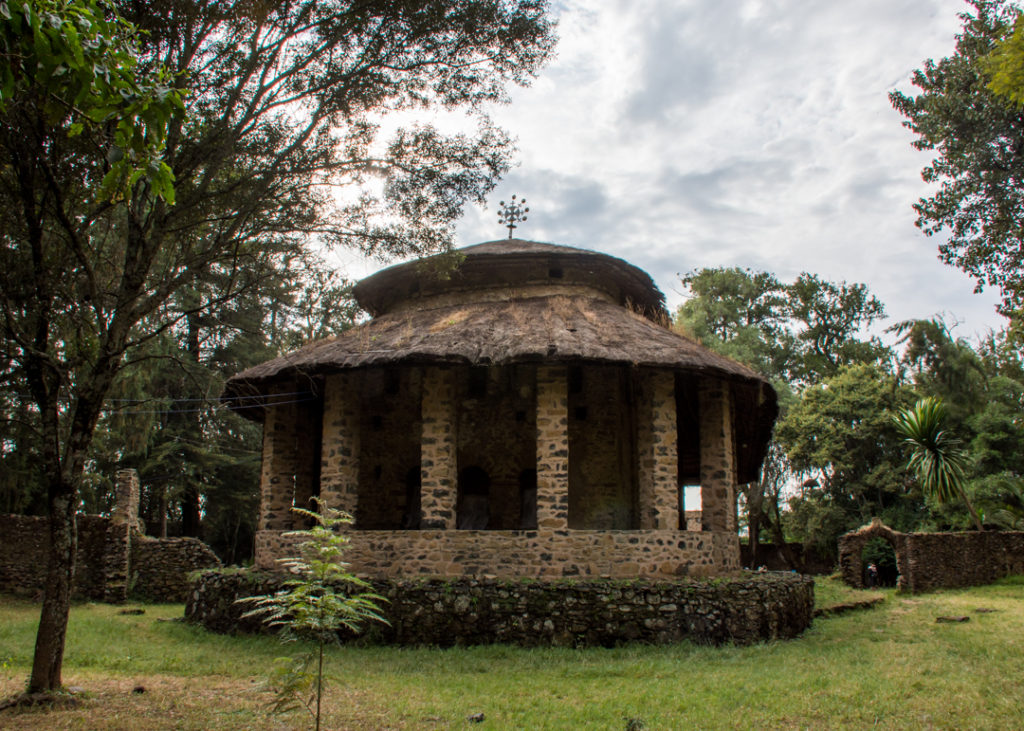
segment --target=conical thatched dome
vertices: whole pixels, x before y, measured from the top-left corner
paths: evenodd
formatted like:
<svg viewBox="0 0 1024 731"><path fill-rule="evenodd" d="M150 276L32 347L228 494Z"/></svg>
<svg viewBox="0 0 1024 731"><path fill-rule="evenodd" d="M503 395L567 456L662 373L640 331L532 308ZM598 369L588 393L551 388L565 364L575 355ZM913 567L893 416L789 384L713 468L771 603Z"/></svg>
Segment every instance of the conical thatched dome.
<svg viewBox="0 0 1024 731"><path fill-rule="evenodd" d="M276 381L313 378L342 370L395 365L505 365L550 362L619 365L655 368L721 378L733 383L739 482L756 479L777 411L775 393L766 380L748 368L670 330L663 296L646 273L621 259L582 249L510 238L463 248L456 269L432 266L438 258L396 265L362 280L353 291L359 303L374 319L332 338L321 340L240 373L228 380L223 400L248 418L262 420L262 409L252 407L252 397L265 393Z"/></svg>

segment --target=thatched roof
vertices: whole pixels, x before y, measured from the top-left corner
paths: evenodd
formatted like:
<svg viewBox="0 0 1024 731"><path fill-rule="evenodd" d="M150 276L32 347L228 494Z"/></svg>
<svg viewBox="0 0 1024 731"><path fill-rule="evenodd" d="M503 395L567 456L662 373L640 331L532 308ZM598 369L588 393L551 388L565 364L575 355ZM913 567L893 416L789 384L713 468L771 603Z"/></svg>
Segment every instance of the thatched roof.
<svg viewBox="0 0 1024 731"><path fill-rule="evenodd" d="M582 250L514 240L490 243L461 250L466 256L458 277L424 284L410 294L417 270L411 263L390 268L362 281L355 289L363 305L385 313L334 337L318 341L237 374L228 381L222 400L248 418L262 419L262 409L253 407L273 384L316 377L341 370L396 365L501 365L554 362L608 364L663 368L732 381L737 413L740 474L755 480L777 412L776 395L767 381L748 367L714 352L666 328L662 296L645 273L620 259ZM472 295L495 284L509 287L499 299ZM548 268L560 270L558 294L551 294ZM514 275L510 277L501 273L507 263ZM388 289L392 285L402 290L401 297ZM598 285L584 275L591 271Z"/></svg>
<svg viewBox="0 0 1024 731"><path fill-rule="evenodd" d="M451 260L440 256L396 265L368 277L357 284L353 292L361 307L374 316L388 312L401 302L415 307L416 301L442 294L455 294L487 288L529 288L557 283L564 286L584 286L604 292L614 300L654 319L665 318L664 297L647 273L623 260L598 252L572 247L507 238L458 249L457 254L463 258L454 270L450 269Z"/></svg>

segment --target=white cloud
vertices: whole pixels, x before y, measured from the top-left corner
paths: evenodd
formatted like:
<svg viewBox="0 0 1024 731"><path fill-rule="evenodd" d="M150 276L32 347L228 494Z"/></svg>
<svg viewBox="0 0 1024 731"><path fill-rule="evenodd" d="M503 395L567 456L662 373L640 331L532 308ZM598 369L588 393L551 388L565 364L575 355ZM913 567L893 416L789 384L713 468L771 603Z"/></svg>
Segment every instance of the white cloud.
<svg viewBox="0 0 1024 731"><path fill-rule="evenodd" d="M648 270L676 305L677 274L700 266L735 265L767 269L787 279L807 270L829 279L864 282L887 305L892 320L950 312L963 321L966 334L999 325L993 294L973 295L969 278L937 261L937 242L916 230L911 204L928 191L918 173L930 158L915 151L886 95L895 85L907 90L911 72L925 60L951 54L965 4L957 0L863 0L853 3L764 0L743 2L661 0L590 3L568 0L561 4L559 56L531 88L514 91L511 105L494 110L497 121L518 137L521 164L494 192L492 204L515 193L528 198L532 216L517 234L523 237L597 249L625 258ZM502 237L492 211L469 213L459 229L464 244Z"/></svg>

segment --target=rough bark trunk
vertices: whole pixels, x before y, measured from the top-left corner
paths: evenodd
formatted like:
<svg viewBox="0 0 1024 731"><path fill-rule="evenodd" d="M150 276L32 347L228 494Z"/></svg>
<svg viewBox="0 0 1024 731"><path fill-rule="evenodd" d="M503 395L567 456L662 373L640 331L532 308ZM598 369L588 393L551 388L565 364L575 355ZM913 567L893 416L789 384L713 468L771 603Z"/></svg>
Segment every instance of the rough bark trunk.
<svg viewBox="0 0 1024 731"><path fill-rule="evenodd" d="M77 529L75 517L75 490L64 478L56 477L57 484L51 484L49 497L50 545L47 560L47 578L36 641L31 675L28 687L28 693L55 691L61 687L62 668L77 545Z"/></svg>

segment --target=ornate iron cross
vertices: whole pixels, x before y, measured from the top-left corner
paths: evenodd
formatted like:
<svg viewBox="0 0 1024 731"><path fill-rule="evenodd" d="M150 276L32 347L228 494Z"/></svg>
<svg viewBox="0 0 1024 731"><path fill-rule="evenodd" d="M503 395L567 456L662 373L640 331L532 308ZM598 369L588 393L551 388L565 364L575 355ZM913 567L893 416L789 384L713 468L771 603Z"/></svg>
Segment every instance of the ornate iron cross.
<svg viewBox="0 0 1024 731"><path fill-rule="evenodd" d="M526 205L525 197L517 202L516 195L513 195L510 202L500 201L501 210L498 215L498 222L509 229L509 239L513 238L513 232L518 223L526 221L529 209Z"/></svg>

